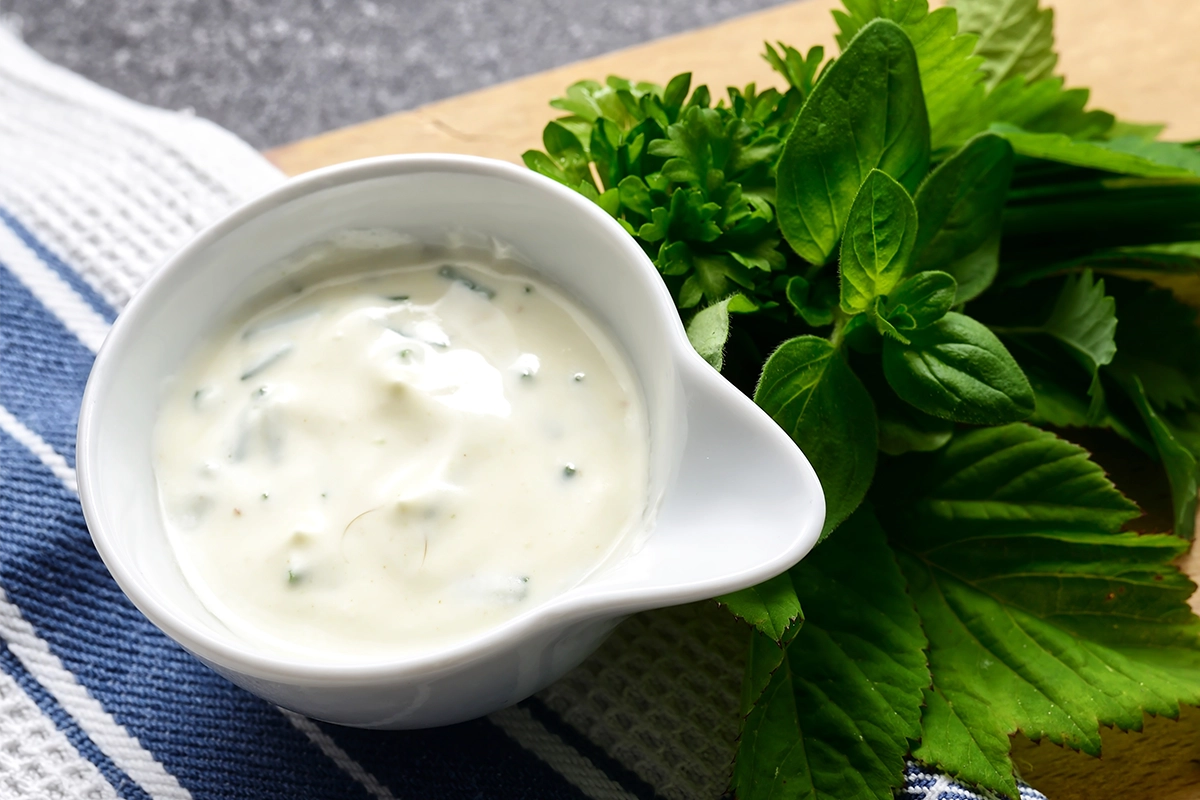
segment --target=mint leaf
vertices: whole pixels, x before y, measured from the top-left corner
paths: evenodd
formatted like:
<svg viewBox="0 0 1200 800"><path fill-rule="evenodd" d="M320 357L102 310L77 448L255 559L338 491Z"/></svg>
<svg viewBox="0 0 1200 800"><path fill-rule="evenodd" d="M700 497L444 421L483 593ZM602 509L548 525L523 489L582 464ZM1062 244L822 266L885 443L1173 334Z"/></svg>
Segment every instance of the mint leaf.
<svg viewBox="0 0 1200 800"><path fill-rule="evenodd" d="M892 790L903 785L904 756L918 732L922 689L930 683L923 650L925 641L894 558L871 511L863 509L847 520L838 536L818 547L788 574L800 600L810 610L800 630L782 651L770 637L756 634L747 670L746 687L762 688L745 719L734 768L733 788L740 800L840 800L847 797L893 800Z"/></svg>
<svg viewBox="0 0 1200 800"><path fill-rule="evenodd" d="M1060 133L1031 133L1008 124L999 123L991 125L991 130L1007 139L1017 154L1081 167L1143 177L1194 177L1200 174L1200 163L1195 164L1180 152L1183 146L1156 142L1144 143L1143 147L1135 147L1126 142L1119 142L1115 148L1112 142L1080 141Z"/></svg>
<svg viewBox="0 0 1200 800"><path fill-rule="evenodd" d="M995 277L999 263L997 244L1003 210L1013 170L1013 148L1001 137L986 133L975 137L934 170L921 186L914 198L920 222L913 265L916 270L942 270L953 276L959 285L956 303L966 302L983 292Z"/></svg>
<svg viewBox="0 0 1200 800"><path fill-rule="evenodd" d="M882 305L882 315L901 330L913 330L927 327L945 316L955 302L957 287L955 280L948 273L937 271L924 271L911 276L899 284Z"/></svg>
<svg viewBox="0 0 1200 800"><path fill-rule="evenodd" d="M1186 605L1194 585L1171 563L1187 546L1174 536L1120 533L1120 527L1138 513L1082 449L1029 426L1018 424L959 433L943 451L896 460L880 478L880 507L929 639L933 692L927 694L922 743L913 755L961 778L1001 792L1014 792L1006 737L1016 731L1099 755L1099 724L1138 730L1145 712L1175 716L1181 702L1200 702L1200 622Z"/></svg>
<svg viewBox="0 0 1200 800"><path fill-rule="evenodd" d="M790 575L784 573L765 582L724 596L718 599L733 614L751 625L762 634L770 638L776 645L781 646L785 640L793 637L803 621L803 611Z"/></svg>
<svg viewBox="0 0 1200 800"><path fill-rule="evenodd" d="M885 340L883 351L883 368L888 382L900 398L928 414L950 420L975 424L1000 424L1025 418L1034 410L1034 398L1029 383L1017 363L991 331L980 323L962 314L951 312L929 327L909 333L912 344L906 347L891 339Z"/></svg>
<svg viewBox="0 0 1200 800"><path fill-rule="evenodd" d="M1053 10L1039 10L1037 0L951 0L951 4L958 12L959 30L980 36L974 52L985 59L981 68L987 77L986 86L990 90L1007 78L1021 76L1031 81L1050 76L1057 62L1057 55L1054 51Z"/></svg>
<svg viewBox="0 0 1200 800"><path fill-rule="evenodd" d="M698 311L687 324L686 331L689 341L695 350L718 371L722 369L724 358L724 348L729 335L730 325L729 316L731 312L747 312L755 310L755 305L741 294L735 294L723 300Z"/></svg>
<svg viewBox="0 0 1200 800"><path fill-rule="evenodd" d="M1185 445L1175 429L1151 404L1140 380L1134 375L1127 390L1149 431L1160 458L1166 471L1171 490L1172 503L1174 512L1174 534L1191 540L1195 532L1198 485L1198 467L1196 454Z"/></svg>
<svg viewBox="0 0 1200 800"><path fill-rule="evenodd" d="M896 24L881 19L866 25L842 55L827 70L806 101L785 144L777 170L777 211L781 232L798 255L814 264L826 264L837 248L853 199L872 168L886 172L912 193L927 171L929 162L929 131L915 54L907 36Z"/></svg>
<svg viewBox="0 0 1200 800"><path fill-rule="evenodd" d="M829 341L815 336L800 336L785 342L766 360L754 399L792 438L808 458L821 482L826 498L826 520L821 536L826 536L849 516L861 503L874 474L877 445L877 424L871 398L856 375Z"/></svg>
<svg viewBox="0 0 1200 800"><path fill-rule="evenodd" d="M906 271L917 235L917 212L912 200L902 186L882 171L872 170L858 192L848 213L839 264L841 282L840 301L842 309L848 313L861 313L871 307L877 297L888 294L900 281Z"/></svg>

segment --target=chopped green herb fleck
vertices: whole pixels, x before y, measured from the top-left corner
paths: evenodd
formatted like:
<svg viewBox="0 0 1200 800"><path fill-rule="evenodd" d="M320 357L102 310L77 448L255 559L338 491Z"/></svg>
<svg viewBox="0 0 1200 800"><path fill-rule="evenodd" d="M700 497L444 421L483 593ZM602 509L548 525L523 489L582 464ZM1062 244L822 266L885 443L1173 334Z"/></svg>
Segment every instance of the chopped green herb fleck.
<svg viewBox="0 0 1200 800"><path fill-rule="evenodd" d="M494 298L496 294L494 290L476 282L454 267L449 265L445 265L438 269L438 275L461 284L470 290L480 293L490 299Z"/></svg>
<svg viewBox="0 0 1200 800"><path fill-rule="evenodd" d="M394 295L386 297L390 301L397 302L401 302L406 301L410 299L410 295L404 294Z"/></svg>
<svg viewBox="0 0 1200 800"><path fill-rule="evenodd" d="M564 466L563 470L563 474L565 478L570 478L574 477L577 472L577 469L574 464L569 463Z"/></svg>
<svg viewBox="0 0 1200 800"><path fill-rule="evenodd" d="M586 375L582 372L578 372L573 375L573 380L576 382L582 382Z"/></svg>

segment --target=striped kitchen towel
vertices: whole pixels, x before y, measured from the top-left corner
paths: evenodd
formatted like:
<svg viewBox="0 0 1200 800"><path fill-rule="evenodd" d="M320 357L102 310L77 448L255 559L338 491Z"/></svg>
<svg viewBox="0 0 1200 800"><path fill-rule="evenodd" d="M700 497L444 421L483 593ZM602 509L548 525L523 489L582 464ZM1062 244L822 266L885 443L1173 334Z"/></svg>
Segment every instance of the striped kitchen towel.
<svg viewBox="0 0 1200 800"><path fill-rule="evenodd" d="M42 60L0 28L0 798L288 798L663 798L685 800L719 797L725 789L735 740L743 631L729 616L706 604L641 615L625 623L598 654L540 696L483 720L423 732L365 732L317 723L265 703L210 672L149 624L121 594L92 547L75 493L74 441L79 402L92 360L114 318L156 264L219 214L283 179L262 157L226 131L192 116L139 106ZM902 796L924 800L971 800L977 796L913 765ZM1023 800L1045 800L1037 792L1022 790Z"/></svg>

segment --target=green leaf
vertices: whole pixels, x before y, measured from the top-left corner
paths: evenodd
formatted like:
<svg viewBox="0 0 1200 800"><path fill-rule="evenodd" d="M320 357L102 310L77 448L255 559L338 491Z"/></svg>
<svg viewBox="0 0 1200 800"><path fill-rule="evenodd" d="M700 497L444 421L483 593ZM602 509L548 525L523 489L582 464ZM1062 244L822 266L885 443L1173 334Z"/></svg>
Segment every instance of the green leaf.
<svg viewBox="0 0 1200 800"><path fill-rule="evenodd" d="M824 48L820 46L811 47L806 56L796 49L779 42L779 52L770 43L764 42L766 49L762 56L773 69L785 78L791 88L799 92L802 97L807 97L815 84L818 70L824 57Z"/></svg>
<svg viewBox="0 0 1200 800"><path fill-rule="evenodd" d="M822 327L833 323L833 307L836 303L836 297L822 298L820 291L814 291L808 280L801 276L791 276L785 285L785 295L789 303L797 314L809 325L813 327ZM818 284L818 290L827 284Z"/></svg>
<svg viewBox="0 0 1200 800"><path fill-rule="evenodd" d="M1195 585L1171 563L1187 546L1173 536L1120 533L1121 526L1139 513L1081 448L1024 424L960 432L941 452L899 458L880 476L880 509L929 639L933 691L927 693L921 745L913 755L965 780L1015 796L1008 738L1015 731L1099 755L1099 724L1140 730L1144 712L1175 717L1181 703L1200 702L1200 624L1186 604Z"/></svg>
<svg viewBox="0 0 1200 800"><path fill-rule="evenodd" d="M686 330L689 341L697 352L719 372L723 366L725 345L729 335L730 326L729 313L734 312L746 312L755 310L755 306L741 294L735 294L697 312L688 323Z"/></svg>
<svg viewBox="0 0 1200 800"><path fill-rule="evenodd" d="M918 730L922 690L930 682L923 652L925 641L892 553L874 516L865 507L847 521L836 537L818 547L789 573L798 598L809 610L803 625L783 650L768 636L755 634L745 684L754 702L745 719L733 773L733 788L740 800L840 800L848 797L892 800L892 790L903 785L904 757Z"/></svg>
<svg viewBox="0 0 1200 800"><path fill-rule="evenodd" d="M792 438L808 458L821 482L826 498L826 520L822 536L828 535L859 506L874 475L877 445L877 425L872 401L861 382L829 341L815 336L800 336L784 342L766 361L754 399Z"/></svg>
<svg viewBox="0 0 1200 800"><path fill-rule="evenodd" d="M906 347L892 340L884 341L883 366L888 382L900 397L922 411L941 418L967 423L991 425L1023 419L1031 414L1035 406L1032 390L1020 367L996 337L985 326L962 314L950 312L932 326L911 332L912 345Z"/></svg>
<svg viewBox="0 0 1200 800"><path fill-rule="evenodd" d="M527 168L533 171L573 188L577 186L577 182L570 181L559 165L545 153L537 150L529 150L522 154L522 159Z"/></svg>
<svg viewBox="0 0 1200 800"><path fill-rule="evenodd" d="M1037 0L951 0L951 4L958 12L959 30L980 36L974 52L984 58L981 68L986 75L986 86L990 90L1007 78L1021 76L1031 81L1050 76L1057 62L1057 55L1054 51L1053 22L1053 10L1039 10Z"/></svg>
<svg viewBox="0 0 1200 800"><path fill-rule="evenodd" d="M910 40L896 24L881 19L867 25L821 78L801 110L784 147L777 173L777 211L781 232L795 251L803 258L818 265L827 263L837 248L851 206L862 183L873 168L884 171L912 193L928 169L930 144L928 123L915 56Z"/></svg>
<svg viewBox="0 0 1200 800"><path fill-rule="evenodd" d="M1090 141L1079 141L1060 133L1031 133L1007 124L991 125L992 130L1007 139L1017 154L1081 167L1143 177L1194 177L1200 174L1192 164L1178 153L1179 146L1171 147L1166 143L1144 143L1146 147L1131 147L1126 142L1114 147L1112 142ZM1162 148L1149 145L1165 145Z"/></svg>
<svg viewBox="0 0 1200 800"><path fill-rule="evenodd" d="M543 141L547 153L561 169L569 182L569 185L576 186L582 182L593 183L589 165L589 156L576 134L558 122L552 121L544 128Z"/></svg>
<svg viewBox="0 0 1200 800"><path fill-rule="evenodd" d="M925 328L940 320L955 303L957 288L954 278L945 272L935 271L926 271L915 274L901 282L887 298L882 307L883 316L902 330L911 330Z"/></svg>
<svg viewBox="0 0 1200 800"><path fill-rule="evenodd" d="M911 452L927 452L939 449L949 441L954 429L954 423L924 413L901 401L891 404L882 403L876 398L879 415L879 446L881 451L893 456Z"/></svg>
<svg viewBox="0 0 1200 800"><path fill-rule="evenodd" d="M1151 404L1140 380L1134 375L1127 389L1143 421L1148 428L1166 472L1170 486L1174 516L1174 534L1192 540L1195 531L1198 487L1198 468L1196 454L1182 443L1177 433L1165 418Z"/></svg>
<svg viewBox="0 0 1200 800"><path fill-rule="evenodd" d="M1103 280L1095 281L1090 269L1066 278L1049 317L1041 327L1043 331L1061 341L1089 373L1091 384L1088 393L1092 399L1089 420L1098 420L1102 414L1104 396L1099 374L1100 367L1111 362L1117 351L1115 336L1117 327L1116 304L1113 298L1106 296Z"/></svg>
<svg viewBox="0 0 1200 800"><path fill-rule="evenodd" d="M923 183L914 198L920 223L913 265L914 270L944 270L953 276L959 284L958 304L970 300L987 288L998 269L998 247L988 248L989 243L997 244L1005 201L1013 170L1013 148L1001 137L986 133L975 137L933 171Z"/></svg>
<svg viewBox="0 0 1200 800"><path fill-rule="evenodd" d="M912 42L915 50L929 119L933 148L938 149L965 138L987 125L979 125L959 138L953 138L953 131L962 127L962 117L971 115L984 101L983 73L977 69L984 59L972 54L978 37L970 34L960 34L955 10L941 7L929 14L926 0L846 0L846 12L832 11L839 27L838 42L843 49L861 28L874 18L891 19L902 26Z"/></svg>
<svg viewBox="0 0 1200 800"><path fill-rule="evenodd" d="M790 575L786 572L762 583L718 598L719 602L727 607L735 616L751 625L758 631L779 646L795 635L803 621L803 611Z"/></svg>
<svg viewBox="0 0 1200 800"><path fill-rule="evenodd" d="M688 72L674 76L669 82L663 94L663 106L672 122L677 118L687 96L691 83L692 73Z"/></svg>
<svg viewBox="0 0 1200 800"><path fill-rule="evenodd" d="M926 452L939 449L948 442L955 428L956 423L926 414L899 398L888 384L883 374L881 365L877 362L862 364L859 373L875 404L879 427L879 451L895 456L913 451Z"/></svg>
<svg viewBox="0 0 1200 800"><path fill-rule="evenodd" d="M912 200L902 186L882 171L872 169L856 196L847 217L840 258L841 308L848 313L860 313L871 307L877 297L888 294L900 281L906 272L917 235L917 212Z"/></svg>

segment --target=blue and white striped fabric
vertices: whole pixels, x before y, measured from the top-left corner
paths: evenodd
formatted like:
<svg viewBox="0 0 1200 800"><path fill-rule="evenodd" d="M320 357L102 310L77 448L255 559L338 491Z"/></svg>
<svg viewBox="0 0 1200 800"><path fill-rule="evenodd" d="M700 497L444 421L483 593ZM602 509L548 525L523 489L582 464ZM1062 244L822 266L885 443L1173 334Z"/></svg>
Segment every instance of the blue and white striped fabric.
<svg viewBox="0 0 1200 800"><path fill-rule="evenodd" d="M740 634L723 615L695 607L642 616L626 624L604 651L539 697L483 720L428 732L364 732L316 723L263 702L217 677L163 636L121 594L92 547L75 493L74 440L79 402L92 360L116 314L153 267L183 241L223 211L282 179L269 164L233 136L202 120L139 106L44 62L0 29L0 798L114 798L166 800L193 798L589 798L714 798L724 791L736 729ZM904 796L926 800L975 800L976 795L912 767ZM1022 792L1022 800L1044 800L1040 794Z"/></svg>

